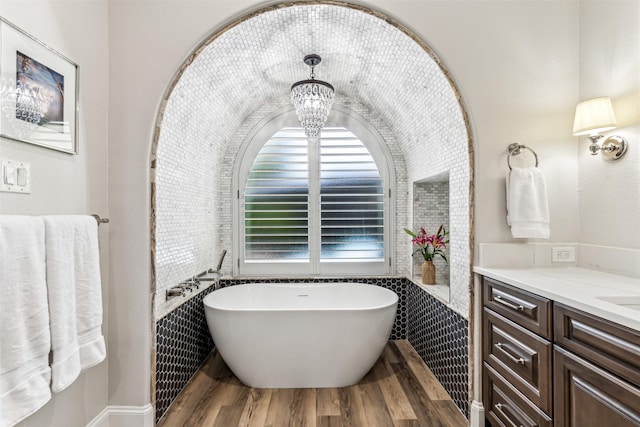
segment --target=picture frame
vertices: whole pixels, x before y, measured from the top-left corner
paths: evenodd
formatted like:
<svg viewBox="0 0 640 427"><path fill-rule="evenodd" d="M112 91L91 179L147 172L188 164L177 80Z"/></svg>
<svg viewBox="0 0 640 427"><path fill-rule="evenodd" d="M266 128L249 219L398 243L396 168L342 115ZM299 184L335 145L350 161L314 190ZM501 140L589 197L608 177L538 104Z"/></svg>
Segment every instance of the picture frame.
<svg viewBox="0 0 640 427"><path fill-rule="evenodd" d="M75 63L0 16L0 137L36 145L70 154L78 154L78 115L79 67Z"/></svg>

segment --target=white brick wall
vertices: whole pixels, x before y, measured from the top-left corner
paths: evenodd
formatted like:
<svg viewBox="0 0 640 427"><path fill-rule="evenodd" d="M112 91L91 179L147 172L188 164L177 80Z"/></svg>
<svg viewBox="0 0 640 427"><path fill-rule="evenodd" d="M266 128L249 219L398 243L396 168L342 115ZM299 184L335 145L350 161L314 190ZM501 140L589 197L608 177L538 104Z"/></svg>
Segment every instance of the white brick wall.
<svg viewBox="0 0 640 427"><path fill-rule="evenodd" d="M331 83L336 89L336 104L360 113L383 136L392 155L397 174L396 215L396 267L399 274L411 274L411 246L402 228L413 224L412 213L413 182L448 171L450 179L450 208L449 223L451 230L450 263L451 305L459 312L468 313L470 270L469 190L470 172L466 127L456 93L432 54L397 27L358 8L323 4L311 4L276 8L243 21L205 42L191 63L186 65L167 100L157 144L155 177L156 193L155 223L156 231L156 314L159 318L174 305L165 303L164 290L191 276L213 266L222 249L231 249L232 234L231 171L242 140L262 118L287 104L290 84L308 77L309 69L301 61L305 54L318 52L324 59L316 69L317 77ZM230 273L230 253L222 270Z"/></svg>

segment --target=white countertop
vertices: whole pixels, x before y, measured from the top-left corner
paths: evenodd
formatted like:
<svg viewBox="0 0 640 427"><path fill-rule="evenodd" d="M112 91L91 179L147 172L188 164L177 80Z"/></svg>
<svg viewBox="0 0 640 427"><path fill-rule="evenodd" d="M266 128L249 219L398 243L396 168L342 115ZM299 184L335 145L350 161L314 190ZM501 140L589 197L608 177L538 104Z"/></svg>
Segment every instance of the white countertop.
<svg viewBox="0 0 640 427"><path fill-rule="evenodd" d="M640 279L617 275L578 267L556 268L494 268L474 267L474 272L494 279L541 296L625 326L640 332L640 310L634 308L630 305L622 305L607 301L600 298L620 297L623 304L634 302L640 305Z"/></svg>

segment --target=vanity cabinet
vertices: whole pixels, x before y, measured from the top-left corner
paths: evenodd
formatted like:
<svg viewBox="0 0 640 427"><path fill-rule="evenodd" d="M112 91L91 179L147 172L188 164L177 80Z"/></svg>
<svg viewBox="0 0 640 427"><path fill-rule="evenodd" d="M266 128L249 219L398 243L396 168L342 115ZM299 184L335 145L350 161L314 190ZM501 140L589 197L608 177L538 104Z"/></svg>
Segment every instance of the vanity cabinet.
<svg viewBox="0 0 640 427"><path fill-rule="evenodd" d="M543 337L548 340L552 340L552 303L550 300L485 277L483 281L483 303L484 307L503 316L508 319L534 333Z"/></svg>
<svg viewBox="0 0 640 427"><path fill-rule="evenodd" d="M485 277L483 281L483 343L484 389L483 394L486 418L492 426L551 426L553 386L552 379L552 304L550 300L509 286Z"/></svg>
<svg viewBox="0 0 640 427"><path fill-rule="evenodd" d="M554 418L557 426L610 426L623 427L640 426L640 332L629 329L559 304L554 306L554 325L556 345L554 349Z"/></svg>
<svg viewBox="0 0 640 427"><path fill-rule="evenodd" d="M483 277L483 398L487 425L496 426L556 427L575 426L585 427L626 426L640 427L640 332L616 324L500 282Z"/></svg>

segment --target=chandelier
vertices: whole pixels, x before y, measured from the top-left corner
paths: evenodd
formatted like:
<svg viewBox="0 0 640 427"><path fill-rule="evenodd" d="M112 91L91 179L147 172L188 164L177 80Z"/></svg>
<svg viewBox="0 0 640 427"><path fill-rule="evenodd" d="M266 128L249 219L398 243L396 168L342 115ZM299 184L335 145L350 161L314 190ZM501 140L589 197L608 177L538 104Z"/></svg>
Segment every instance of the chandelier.
<svg viewBox="0 0 640 427"><path fill-rule="evenodd" d="M305 64L311 67L310 79L299 81L293 84L291 88L291 100L295 108L297 116L303 127L305 134L310 141L317 141L320 136L321 130L325 123L332 106L334 98L334 89L332 85L324 81L319 80L315 80L314 67L321 62L321 57L316 54L305 55L303 60Z"/></svg>

